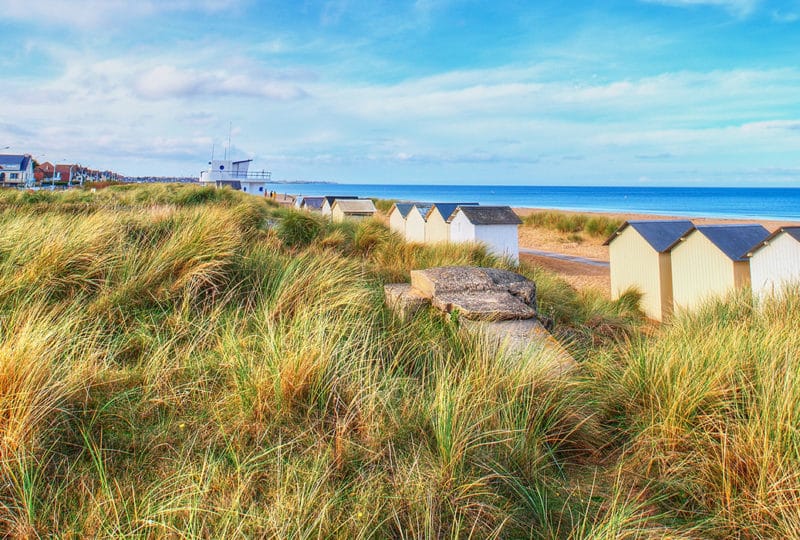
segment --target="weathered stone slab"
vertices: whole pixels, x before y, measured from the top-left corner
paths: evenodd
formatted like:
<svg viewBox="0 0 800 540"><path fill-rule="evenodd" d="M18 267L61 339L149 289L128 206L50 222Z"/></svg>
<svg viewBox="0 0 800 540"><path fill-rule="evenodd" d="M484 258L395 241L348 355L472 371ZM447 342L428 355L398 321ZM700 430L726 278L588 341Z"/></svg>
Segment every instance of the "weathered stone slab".
<svg viewBox="0 0 800 540"><path fill-rule="evenodd" d="M470 332L483 332L486 336L496 339L497 343L511 353L529 353L533 350L538 349L548 356L548 360L552 361L559 371L570 370L578 365L570 354L535 318L525 320L513 320L492 322L480 321L462 321L462 328Z"/></svg>
<svg viewBox="0 0 800 540"><path fill-rule="evenodd" d="M387 305L397 313L402 318L408 317L413 315L420 309L430 303L430 299L422 295L409 284L403 283L384 285L384 294Z"/></svg>
<svg viewBox="0 0 800 540"><path fill-rule="evenodd" d="M505 291L479 291L475 292L451 292L438 294L431 299L433 306L445 312L450 313L457 310L460 316L469 320L481 320L494 321L518 319L530 319L536 317L536 311L517 297Z"/></svg>
<svg viewBox="0 0 800 540"><path fill-rule="evenodd" d="M411 271L411 286L430 298L452 292L467 293L487 291L505 291L518 298L523 302L534 308L536 303L536 288L535 284L523 276L506 270L490 268L470 267L441 267Z"/></svg>

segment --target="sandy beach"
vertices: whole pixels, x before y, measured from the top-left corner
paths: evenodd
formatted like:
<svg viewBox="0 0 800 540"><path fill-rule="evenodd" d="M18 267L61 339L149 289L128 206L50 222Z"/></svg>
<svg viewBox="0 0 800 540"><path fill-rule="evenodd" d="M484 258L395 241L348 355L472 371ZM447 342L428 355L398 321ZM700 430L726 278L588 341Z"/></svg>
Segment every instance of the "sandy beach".
<svg viewBox="0 0 800 540"><path fill-rule="evenodd" d="M532 249L605 261L609 261L608 248L602 245L605 239L582 234L583 241L577 242L569 240L567 234L553 230L522 225L519 229L519 240L520 248ZM557 273L577 288L594 288L610 295L610 281L608 268L522 253L521 260L541 266ZM697 224L724 224L759 223L771 232L782 226L800 225L800 222L696 217L598 212L576 212L561 210L530 208L514 208L515 212L523 218L532 213L542 211L555 211L567 214L579 214L605 217L622 220L673 219L688 219Z"/></svg>

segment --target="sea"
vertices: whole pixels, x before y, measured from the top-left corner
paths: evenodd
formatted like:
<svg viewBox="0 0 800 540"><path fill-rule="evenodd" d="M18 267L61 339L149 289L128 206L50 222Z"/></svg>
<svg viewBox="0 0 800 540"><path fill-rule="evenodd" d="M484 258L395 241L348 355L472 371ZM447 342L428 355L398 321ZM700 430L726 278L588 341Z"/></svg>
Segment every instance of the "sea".
<svg viewBox="0 0 800 540"><path fill-rule="evenodd" d="M800 221L800 188L770 188L750 187L746 188L718 187L618 187L576 186L491 186L469 185L436 185L291 183L277 186L279 192L309 196L332 195L350 195L363 197L425 202L470 202L489 205L587 211L648 214L674 216L751 219L785 221Z"/></svg>

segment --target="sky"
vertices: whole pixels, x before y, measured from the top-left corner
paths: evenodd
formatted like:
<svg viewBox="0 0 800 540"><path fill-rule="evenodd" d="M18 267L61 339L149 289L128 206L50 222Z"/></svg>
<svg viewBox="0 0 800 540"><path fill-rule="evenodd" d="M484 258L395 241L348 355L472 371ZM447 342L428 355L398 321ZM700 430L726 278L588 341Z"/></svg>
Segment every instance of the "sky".
<svg viewBox="0 0 800 540"><path fill-rule="evenodd" d="M372 183L538 185L768 186L800 187L800 0L632 0L628 1L330 0L0 0L0 152L33 154L39 161L69 162L136 175L197 176L212 156L255 160L250 169L271 170L276 180Z"/></svg>

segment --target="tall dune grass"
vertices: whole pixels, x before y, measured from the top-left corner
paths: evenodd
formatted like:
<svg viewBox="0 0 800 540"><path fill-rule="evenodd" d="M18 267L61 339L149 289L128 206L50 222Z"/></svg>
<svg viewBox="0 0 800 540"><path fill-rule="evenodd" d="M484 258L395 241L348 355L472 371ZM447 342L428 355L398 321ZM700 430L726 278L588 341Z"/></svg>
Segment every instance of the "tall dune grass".
<svg viewBox="0 0 800 540"><path fill-rule="evenodd" d="M635 296L617 302L578 292L539 268L517 267L489 255L478 245L408 245L376 221L336 224L302 218L246 195L187 186L114 186L102 190L25 196L7 191L0 196L0 534L19 537L530 538L796 537L798 510L796 335L800 301L794 296L755 307L742 296L643 333ZM554 370L544 353L509 353L430 310L403 321L383 307L382 284L407 280L411 269L443 264L479 264L517 269L537 280L540 310L555 320L554 334L576 353L579 363L573 370Z"/></svg>

